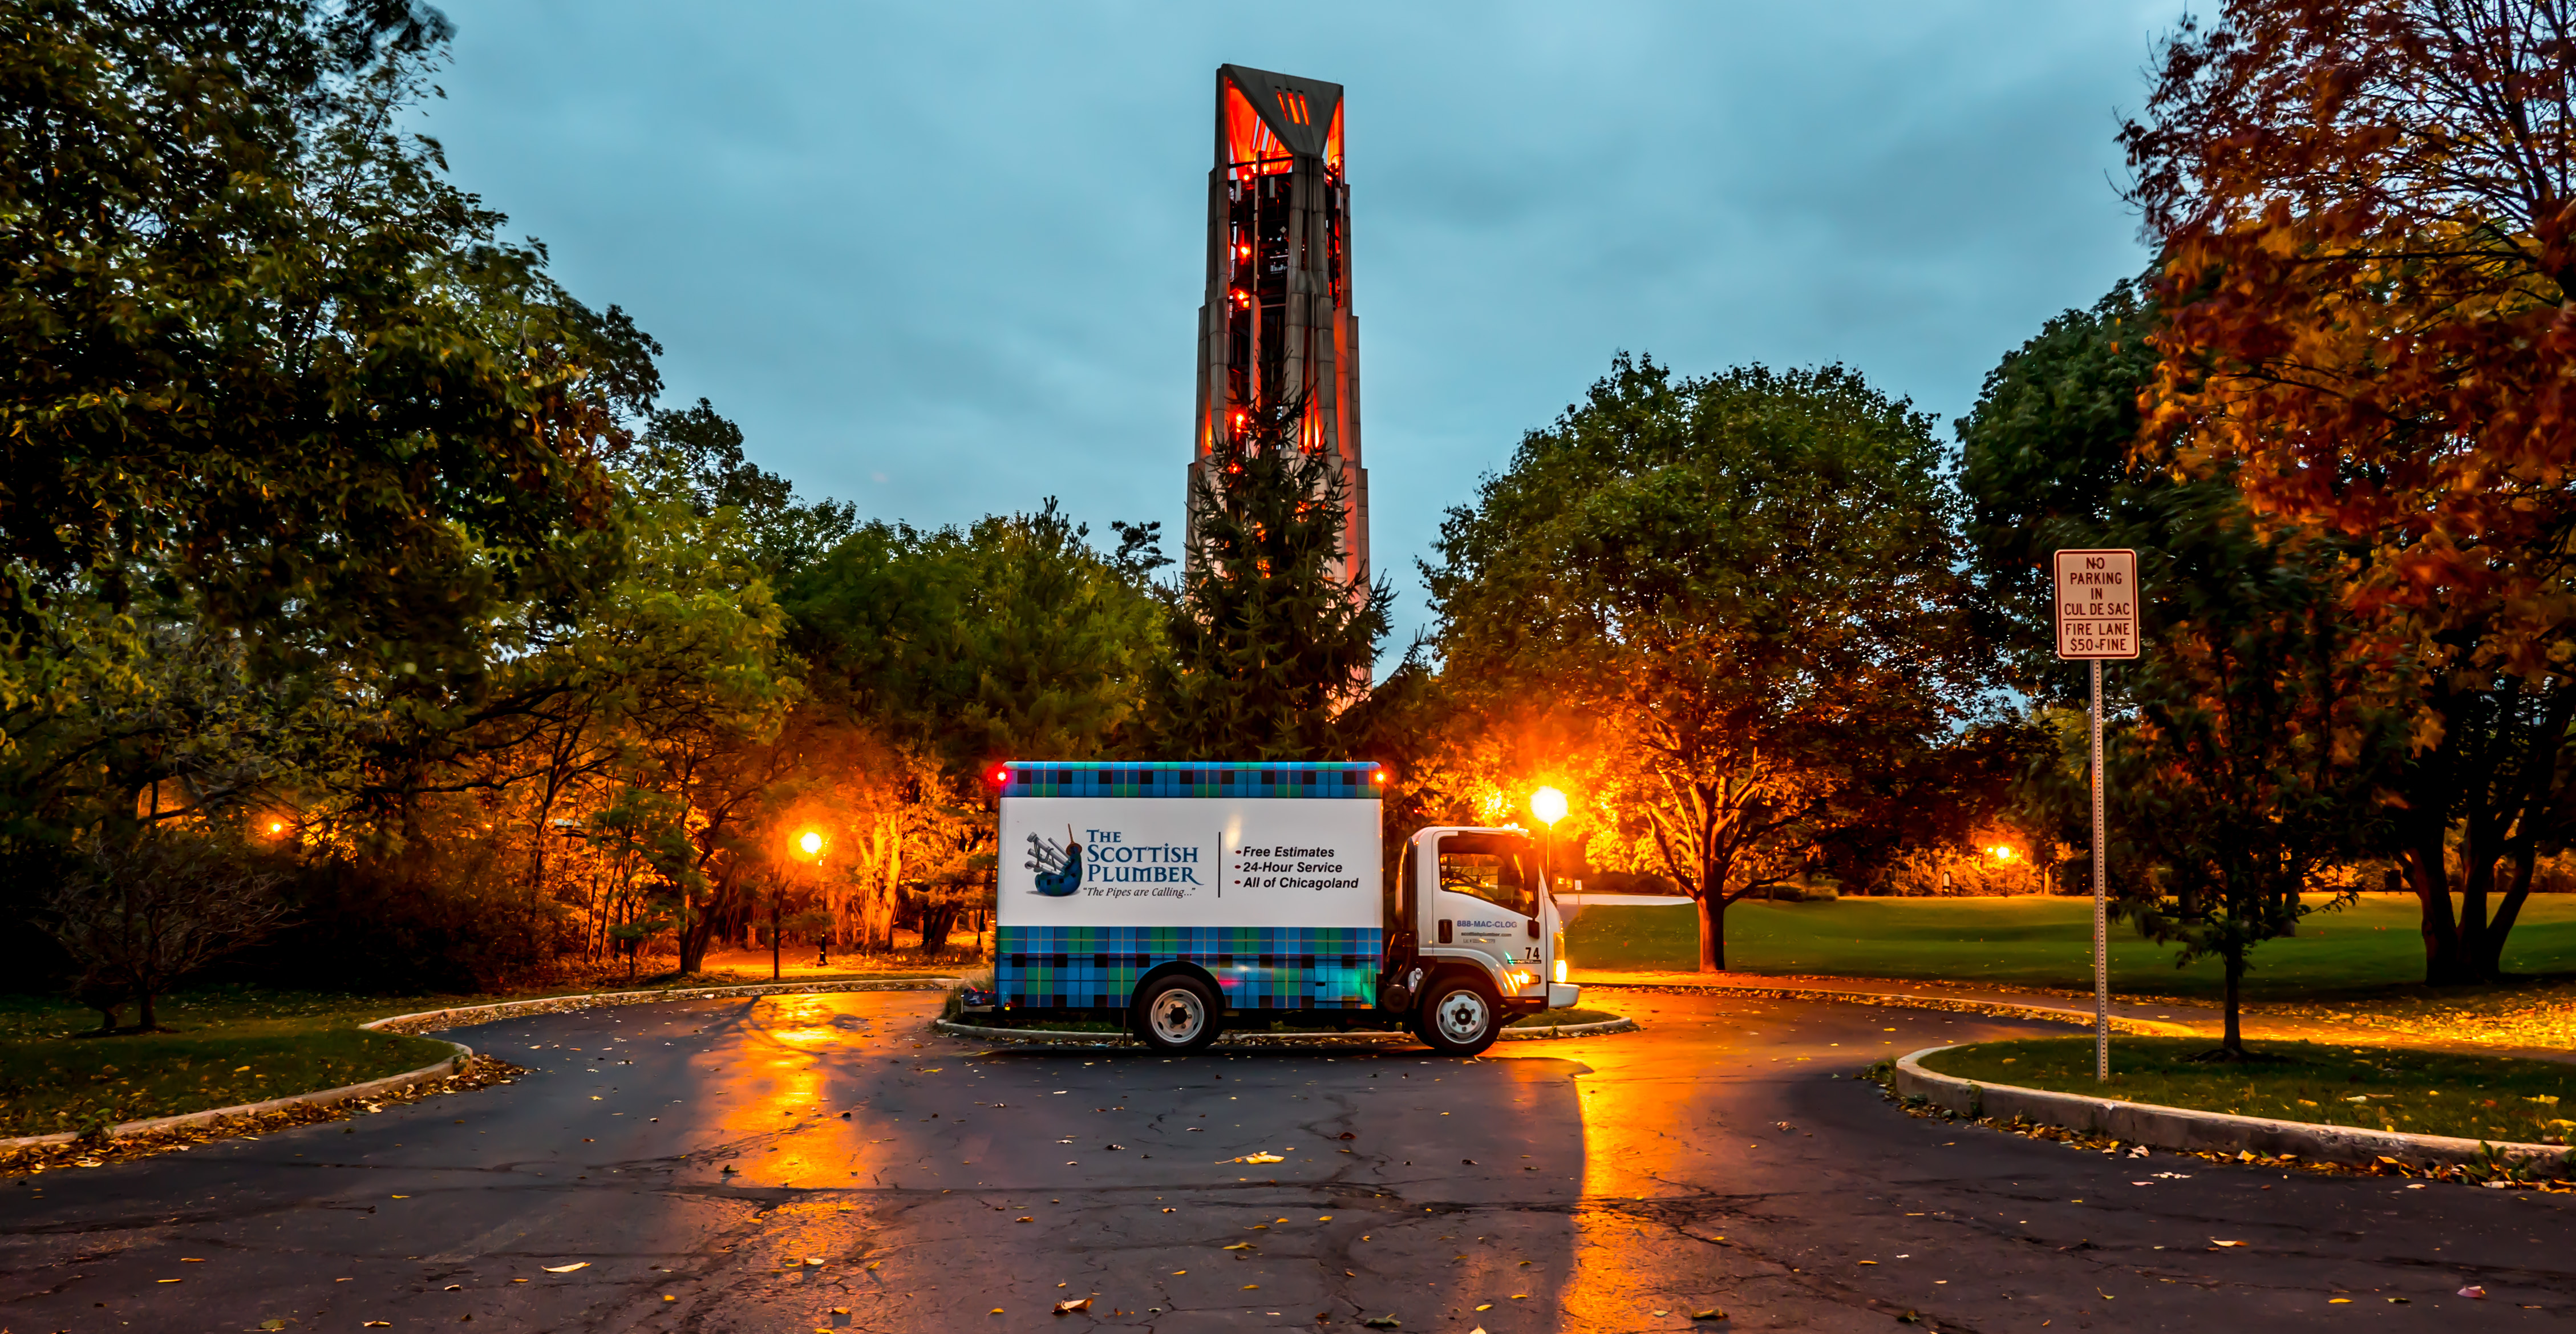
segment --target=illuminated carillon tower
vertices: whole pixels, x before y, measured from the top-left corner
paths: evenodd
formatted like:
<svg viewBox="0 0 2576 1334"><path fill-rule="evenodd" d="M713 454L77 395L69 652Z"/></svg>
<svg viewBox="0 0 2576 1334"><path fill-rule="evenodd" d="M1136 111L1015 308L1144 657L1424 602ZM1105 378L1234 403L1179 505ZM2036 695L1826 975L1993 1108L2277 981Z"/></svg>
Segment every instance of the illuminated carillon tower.
<svg viewBox="0 0 2576 1334"><path fill-rule="evenodd" d="M1361 456L1355 316L1351 314L1348 186L1344 177L1344 124L1341 86L1228 64L1216 71L1215 166L1211 173L1206 297L1200 315L1196 440L1189 474L1193 493L1212 455L1236 441L1251 412L1280 403L1303 401L1302 445L1338 459L1345 475L1348 507L1342 574L1366 579L1369 566L1367 476Z"/></svg>

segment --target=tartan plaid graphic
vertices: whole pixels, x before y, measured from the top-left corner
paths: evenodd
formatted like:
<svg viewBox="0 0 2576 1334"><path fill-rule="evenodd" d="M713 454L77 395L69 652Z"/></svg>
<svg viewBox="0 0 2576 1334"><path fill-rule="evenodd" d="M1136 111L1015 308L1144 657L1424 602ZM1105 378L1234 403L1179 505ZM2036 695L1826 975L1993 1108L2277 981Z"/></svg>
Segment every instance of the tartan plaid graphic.
<svg viewBox="0 0 2576 1334"><path fill-rule="evenodd" d="M1124 1008L1139 980L1151 968L1179 959L1197 964L1218 981L1228 1007L1236 1010L1373 1008L1383 935L1380 928L1188 927L1004 927L997 929L996 989L1007 1006Z"/></svg>
<svg viewBox="0 0 2576 1334"><path fill-rule="evenodd" d="M1192 763L1182 762L1118 763L1055 761L1011 761L1006 766L1010 777L1000 794L1006 797L1065 797L1333 799L1379 800L1380 792L1374 777L1379 766L1372 763Z"/></svg>

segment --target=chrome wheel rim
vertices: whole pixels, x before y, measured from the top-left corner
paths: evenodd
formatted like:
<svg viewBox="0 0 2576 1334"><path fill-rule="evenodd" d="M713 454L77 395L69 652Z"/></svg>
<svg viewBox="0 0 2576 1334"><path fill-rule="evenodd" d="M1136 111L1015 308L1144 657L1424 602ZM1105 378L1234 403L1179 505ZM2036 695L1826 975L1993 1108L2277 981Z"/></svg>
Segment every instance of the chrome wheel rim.
<svg viewBox="0 0 2576 1334"><path fill-rule="evenodd" d="M1436 1014L1436 1022L1443 1037L1454 1043L1465 1044L1480 1040L1490 1023L1490 1013L1482 997L1471 989L1462 988L1447 995L1440 1001Z"/></svg>
<svg viewBox="0 0 2576 1334"><path fill-rule="evenodd" d="M1201 997L1189 988L1175 987L1156 996L1148 1009L1148 1021L1157 1039L1168 1044L1185 1044L1199 1037L1207 1021L1207 1012Z"/></svg>

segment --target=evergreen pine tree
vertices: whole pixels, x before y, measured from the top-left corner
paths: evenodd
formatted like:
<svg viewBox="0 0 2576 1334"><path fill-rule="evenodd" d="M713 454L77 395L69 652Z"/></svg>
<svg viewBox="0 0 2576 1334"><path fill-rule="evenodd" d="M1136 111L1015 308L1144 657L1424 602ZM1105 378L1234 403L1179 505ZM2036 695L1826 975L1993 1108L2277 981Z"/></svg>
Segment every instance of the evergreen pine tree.
<svg viewBox="0 0 2576 1334"><path fill-rule="evenodd" d="M1336 722L1343 710L1368 692L1379 642L1388 631L1391 585L1336 571L1344 537L1347 485L1339 459L1303 448L1298 437L1304 405L1293 401L1258 415L1240 441L1218 454L1193 487L1191 553L1168 618L1169 658L1157 681L1159 743L1162 754L1173 759L1298 761L1346 758Z"/></svg>

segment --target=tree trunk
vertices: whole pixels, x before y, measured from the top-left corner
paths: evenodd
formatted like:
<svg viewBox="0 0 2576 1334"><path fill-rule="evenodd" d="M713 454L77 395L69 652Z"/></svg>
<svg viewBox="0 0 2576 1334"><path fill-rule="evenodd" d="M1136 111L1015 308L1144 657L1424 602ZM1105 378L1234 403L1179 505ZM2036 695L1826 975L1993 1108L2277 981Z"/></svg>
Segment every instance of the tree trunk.
<svg viewBox="0 0 2576 1334"><path fill-rule="evenodd" d="M148 988L138 990L139 1009L138 1022L138 1031L145 1033L157 1032L158 1028L154 1005L155 997L154 992Z"/></svg>
<svg viewBox="0 0 2576 1334"><path fill-rule="evenodd" d="M944 902L924 902L921 907L921 952L930 953L945 949L949 930L960 910L957 904Z"/></svg>
<svg viewBox="0 0 2576 1334"><path fill-rule="evenodd" d="M2222 1050L2230 1059L2242 1059L2245 1055L2241 1032L2241 980L2245 970L2243 953L2240 948L2224 959L2224 1022Z"/></svg>
<svg viewBox="0 0 2576 1334"><path fill-rule="evenodd" d="M2469 960L2478 981L2494 981L2502 979L2501 950L2529 893L2535 869L2536 849L2526 841L2512 851L2513 867L2510 885L2498 903L2494 914L2477 940Z"/></svg>
<svg viewBox="0 0 2576 1334"><path fill-rule="evenodd" d="M1703 893L1696 901L1699 930L1699 949L1698 972L1723 972L1726 968L1724 931L1725 898L1721 894Z"/></svg>
<svg viewBox="0 0 2576 1334"><path fill-rule="evenodd" d="M2406 876L2422 907L2421 930L2426 952L2426 984L2445 985L2469 980L2471 974L2452 910L2441 830L2436 829L2415 840L2405 851L2402 860Z"/></svg>

